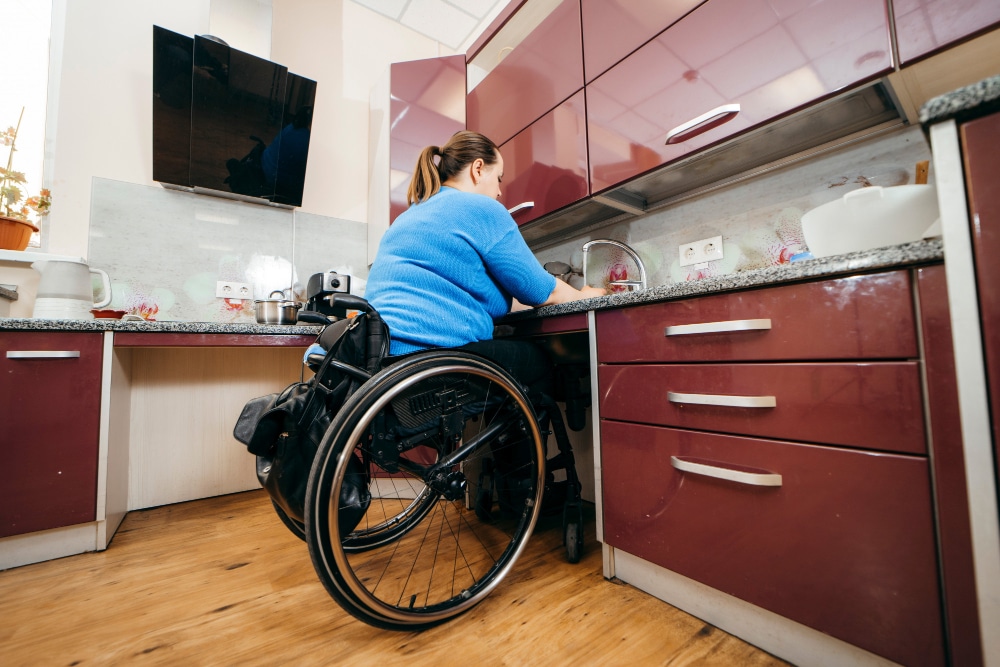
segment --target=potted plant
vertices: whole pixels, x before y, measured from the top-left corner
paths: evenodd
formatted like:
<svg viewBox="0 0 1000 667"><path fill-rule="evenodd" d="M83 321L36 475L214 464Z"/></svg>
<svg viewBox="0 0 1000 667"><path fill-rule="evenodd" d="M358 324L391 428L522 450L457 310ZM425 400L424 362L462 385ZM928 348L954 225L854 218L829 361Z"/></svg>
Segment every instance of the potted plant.
<svg viewBox="0 0 1000 667"><path fill-rule="evenodd" d="M23 250L27 247L31 234L40 230L29 218L33 213L38 221L48 213L51 202L50 192L43 188L38 195L28 197L23 189L26 179L24 173L13 170L13 159L16 148L16 141L24 111L23 106L17 124L0 133L0 144L9 147L8 159L5 167L0 166L0 249Z"/></svg>

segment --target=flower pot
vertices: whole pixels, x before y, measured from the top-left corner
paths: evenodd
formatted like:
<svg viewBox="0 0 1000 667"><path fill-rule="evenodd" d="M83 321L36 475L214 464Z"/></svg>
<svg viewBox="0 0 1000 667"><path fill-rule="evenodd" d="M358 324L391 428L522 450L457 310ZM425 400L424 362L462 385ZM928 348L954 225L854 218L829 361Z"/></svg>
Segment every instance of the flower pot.
<svg viewBox="0 0 1000 667"><path fill-rule="evenodd" d="M21 251L26 248L33 232L40 231L31 222L0 215L0 249L14 250Z"/></svg>

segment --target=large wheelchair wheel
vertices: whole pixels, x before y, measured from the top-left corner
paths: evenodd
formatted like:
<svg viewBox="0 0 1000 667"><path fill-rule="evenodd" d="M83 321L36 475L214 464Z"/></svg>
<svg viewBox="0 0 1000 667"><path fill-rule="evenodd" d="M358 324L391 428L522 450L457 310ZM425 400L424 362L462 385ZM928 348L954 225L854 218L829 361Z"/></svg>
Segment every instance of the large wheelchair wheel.
<svg viewBox="0 0 1000 667"><path fill-rule="evenodd" d="M508 573L525 546L538 518L544 486L545 459L542 438L533 409L515 381L503 370L484 358L461 352L442 350L417 354L381 371L366 383L345 403L326 432L311 470L305 506L306 539L313 564L327 591L352 615L376 627L413 630L434 625L462 613L484 599ZM480 481L483 469L502 475L506 483L496 486L496 507L483 512ZM358 503L359 475L368 487Z"/></svg>

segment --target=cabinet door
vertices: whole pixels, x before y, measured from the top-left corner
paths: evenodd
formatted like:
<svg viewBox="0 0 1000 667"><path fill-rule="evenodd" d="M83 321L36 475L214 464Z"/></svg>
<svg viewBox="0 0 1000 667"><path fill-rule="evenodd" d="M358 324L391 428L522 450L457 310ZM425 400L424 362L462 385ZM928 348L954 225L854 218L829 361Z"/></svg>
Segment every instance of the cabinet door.
<svg viewBox="0 0 1000 667"><path fill-rule="evenodd" d="M469 94L467 100L468 129L483 133L498 145L502 144L584 86L579 0L564 0L532 30L528 36L514 46L489 73Z"/></svg>
<svg viewBox="0 0 1000 667"><path fill-rule="evenodd" d="M390 223L407 208L407 193L417 160L424 147L431 145L443 146L454 133L465 128L465 57L459 55L391 64L390 72L390 218Z"/></svg>
<svg viewBox="0 0 1000 667"><path fill-rule="evenodd" d="M892 65L886 3L866 0L709 0L587 86L588 126L592 192L597 193L640 174L745 131L847 87L889 71Z"/></svg>
<svg viewBox="0 0 1000 667"><path fill-rule="evenodd" d="M979 295L981 323L989 389L998 480L1000 477L1000 266L996 259L1000 250L1000 182L997 177L1000 161L1000 112L963 124L960 130L965 162L966 177L972 226L973 248L976 259L976 275Z"/></svg>
<svg viewBox="0 0 1000 667"><path fill-rule="evenodd" d="M905 665L945 665L929 472L927 458L863 452L601 421L604 531L608 544L757 605ZM699 472L681 471L673 459L694 465ZM736 474L727 479L710 476L727 470ZM780 486L757 485L762 482L775 483L774 475L780 475Z"/></svg>
<svg viewBox="0 0 1000 667"><path fill-rule="evenodd" d="M972 36L1000 23L1000 4L994 0L892 0L893 14L900 61L904 65L922 56L927 55L964 38Z"/></svg>
<svg viewBox="0 0 1000 667"><path fill-rule="evenodd" d="M0 401L4 415L0 422L0 446L7 475L0 487L0 537L26 533L93 521L96 515L96 504L102 357L102 333L0 332Z"/></svg>
<svg viewBox="0 0 1000 667"><path fill-rule="evenodd" d="M504 171L501 200L508 209L514 209L513 215L518 224L523 224L582 199L589 194L588 179L584 94L582 90L500 147L504 162Z"/></svg>
<svg viewBox="0 0 1000 667"><path fill-rule="evenodd" d="M634 50L665 29L703 2L705 0L659 0L655 3L644 0L582 0L581 7L583 34L584 65L586 80L591 81Z"/></svg>

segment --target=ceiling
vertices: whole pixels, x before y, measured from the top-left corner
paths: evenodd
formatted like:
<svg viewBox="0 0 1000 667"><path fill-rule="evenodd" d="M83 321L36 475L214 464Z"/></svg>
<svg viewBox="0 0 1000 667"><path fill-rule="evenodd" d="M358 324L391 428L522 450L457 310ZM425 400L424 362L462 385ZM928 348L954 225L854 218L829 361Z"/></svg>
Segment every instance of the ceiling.
<svg viewBox="0 0 1000 667"><path fill-rule="evenodd" d="M458 52L465 51L507 4L509 0L352 0L356 3L391 19Z"/></svg>

